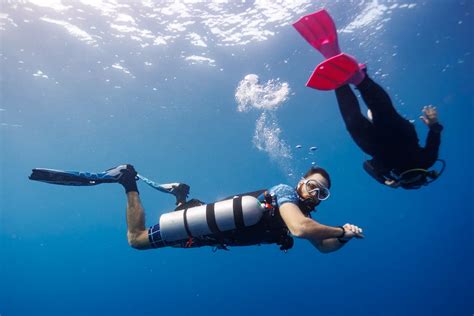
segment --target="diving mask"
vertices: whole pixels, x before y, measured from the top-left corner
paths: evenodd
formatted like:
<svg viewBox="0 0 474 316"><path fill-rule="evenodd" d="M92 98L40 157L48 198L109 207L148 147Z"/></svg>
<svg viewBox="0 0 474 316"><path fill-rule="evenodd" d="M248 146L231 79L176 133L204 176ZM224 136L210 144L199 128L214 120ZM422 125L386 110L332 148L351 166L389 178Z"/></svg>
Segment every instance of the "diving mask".
<svg viewBox="0 0 474 316"><path fill-rule="evenodd" d="M305 185L306 190L311 197L316 198L320 201L323 201L328 199L330 195L330 192L328 188L319 181L314 179L304 179L303 177L303 185Z"/></svg>

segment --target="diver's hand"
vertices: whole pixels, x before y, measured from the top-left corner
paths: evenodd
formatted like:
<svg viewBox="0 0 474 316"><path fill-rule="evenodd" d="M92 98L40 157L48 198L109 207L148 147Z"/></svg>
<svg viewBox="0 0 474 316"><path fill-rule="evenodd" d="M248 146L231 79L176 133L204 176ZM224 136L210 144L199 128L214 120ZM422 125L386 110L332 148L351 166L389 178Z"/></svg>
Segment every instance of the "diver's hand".
<svg viewBox="0 0 474 316"><path fill-rule="evenodd" d="M400 183L394 180L388 179L386 180L385 180L384 184L390 187L394 188L398 188L400 185Z"/></svg>
<svg viewBox="0 0 474 316"><path fill-rule="evenodd" d="M357 238L360 239L366 237L362 234L363 230L362 229L355 225L354 225L347 223L343 226L343 227L345 231L344 236L339 239L341 239L347 241L353 238Z"/></svg>
<svg viewBox="0 0 474 316"><path fill-rule="evenodd" d="M438 123L438 115L436 107L433 106L433 105L423 106L422 113L424 114L419 118L428 126L430 126L436 123Z"/></svg>

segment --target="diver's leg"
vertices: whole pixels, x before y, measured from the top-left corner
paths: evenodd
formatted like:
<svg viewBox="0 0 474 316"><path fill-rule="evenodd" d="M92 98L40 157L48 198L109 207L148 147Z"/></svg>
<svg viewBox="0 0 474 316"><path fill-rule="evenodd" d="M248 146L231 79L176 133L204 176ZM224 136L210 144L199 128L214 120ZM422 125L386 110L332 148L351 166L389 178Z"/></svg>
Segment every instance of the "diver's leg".
<svg viewBox="0 0 474 316"><path fill-rule="evenodd" d="M139 249L147 249L152 248L148 236L148 231L145 227L145 215L144 210L142 206L138 192L127 192L127 206L126 210L127 230L127 236L129 244L134 248Z"/></svg>
<svg viewBox="0 0 474 316"><path fill-rule="evenodd" d="M348 85L343 85L335 90L340 111L346 126L346 128L357 145L366 153L373 156L375 152L374 128L370 121L361 114L359 103L356 96Z"/></svg>
<svg viewBox="0 0 474 316"><path fill-rule="evenodd" d="M383 144L386 149L389 146L402 147L406 149L411 147L414 151L418 146L418 137L413 124L399 114L394 107L390 98L386 91L379 85L367 76L358 86L357 86L365 102L372 113L374 130L375 129L379 139L384 138Z"/></svg>
<svg viewBox="0 0 474 316"><path fill-rule="evenodd" d="M360 92L365 103L372 113L373 120L373 124L380 127L387 126L391 126L399 124L406 119L402 118L395 109L391 100L387 92L379 85L366 75L357 87Z"/></svg>
<svg viewBox="0 0 474 316"><path fill-rule="evenodd" d="M127 165L127 169L121 170L122 175L119 179L119 183L124 187L127 197L126 217L127 225L127 236L130 246L137 249L147 249L152 248L148 238L148 232L145 228L145 214L141 202L136 182L137 173L132 165Z"/></svg>

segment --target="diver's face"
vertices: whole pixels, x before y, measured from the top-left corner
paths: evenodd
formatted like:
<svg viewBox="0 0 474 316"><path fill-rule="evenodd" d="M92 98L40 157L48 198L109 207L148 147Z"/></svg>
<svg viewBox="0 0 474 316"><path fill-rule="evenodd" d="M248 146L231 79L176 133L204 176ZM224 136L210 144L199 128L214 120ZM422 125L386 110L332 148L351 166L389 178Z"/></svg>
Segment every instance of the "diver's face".
<svg viewBox="0 0 474 316"><path fill-rule="evenodd" d="M304 178L298 183L297 190L301 198L305 199L309 198L319 202L321 199L318 198L318 192L320 197L324 196L319 192L319 189L324 190L328 187L328 182L326 178L318 173L316 173Z"/></svg>

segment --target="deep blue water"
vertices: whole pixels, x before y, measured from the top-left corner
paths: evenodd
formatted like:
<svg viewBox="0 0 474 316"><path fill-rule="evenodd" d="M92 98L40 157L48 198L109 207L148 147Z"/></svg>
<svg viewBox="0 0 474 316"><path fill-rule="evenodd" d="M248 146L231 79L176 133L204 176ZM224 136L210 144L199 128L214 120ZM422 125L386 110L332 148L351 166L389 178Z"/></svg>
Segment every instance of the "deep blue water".
<svg viewBox="0 0 474 316"><path fill-rule="evenodd" d="M380 1L376 0L279 4L260 2L234 2L218 5L187 3L173 12L172 2L103 2L101 7L78 1L73 3L3 1L1 6L0 43L1 76L0 105L0 315L348 315L470 315L474 313L473 232L473 110L473 1ZM143 175L160 182L182 181L191 185L191 196L207 201L284 182L293 185L313 161L330 171L332 182L331 198L320 206L313 219L331 226L351 222L364 228L366 239L353 241L336 253L321 255L306 240L296 240L295 247L285 254L274 245L234 248L213 253L210 248L138 251L127 246L124 195L121 186L71 187L54 186L27 180L33 167L98 171L123 163L132 163ZM325 6L339 27L341 48L367 64L371 76L388 90L400 113L414 120L422 144L428 129L417 119L423 105L436 104L444 128L440 156L448 162L441 179L415 192L382 187L360 168L366 157L352 141L342 122L334 94L306 88L304 83L322 57L299 36L289 22ZM249 74L257 74L263 87L271 79L277 88L286 83L291 90L274 109L266 111L267 121L262 121L262 109L239 112L235 94L240 82ZM139 183L148 225L154 225L161 214L174 208L174 199ZM270 135L254 140L257 122L263 123ZM244 29L254 20L261 21L255 29ZM196 34L207 46L192 44ZM318 151L308 152L308 147L317 145ZM268 147L256 148L260 141Z"/></svg>

